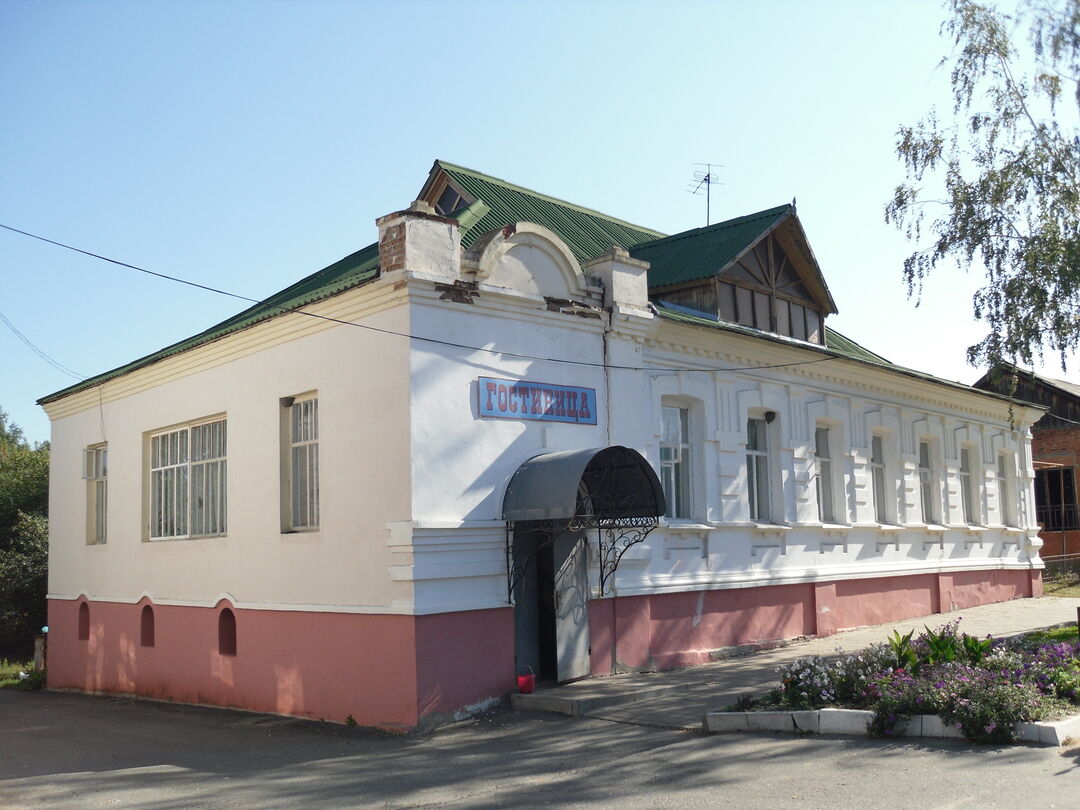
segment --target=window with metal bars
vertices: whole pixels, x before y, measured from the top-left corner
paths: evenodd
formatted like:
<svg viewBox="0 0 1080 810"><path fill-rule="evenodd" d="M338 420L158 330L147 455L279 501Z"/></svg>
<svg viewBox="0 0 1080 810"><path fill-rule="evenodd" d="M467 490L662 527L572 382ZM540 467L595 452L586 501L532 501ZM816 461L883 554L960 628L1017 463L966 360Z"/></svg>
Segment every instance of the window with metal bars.
<svg viewBox="0 0 1080 810"><path fill-rule="evenodd" d="M225 419L180 428L150 436L150 539L194 537L225 534L227 526L227 428Z"/></svg>
<svg viewBox="0 0 1080 810"><path fill-rule="evenodd" d="M294 400L288 406L288 530L299 531L319 528L319 409L317 396Z"/></svg>

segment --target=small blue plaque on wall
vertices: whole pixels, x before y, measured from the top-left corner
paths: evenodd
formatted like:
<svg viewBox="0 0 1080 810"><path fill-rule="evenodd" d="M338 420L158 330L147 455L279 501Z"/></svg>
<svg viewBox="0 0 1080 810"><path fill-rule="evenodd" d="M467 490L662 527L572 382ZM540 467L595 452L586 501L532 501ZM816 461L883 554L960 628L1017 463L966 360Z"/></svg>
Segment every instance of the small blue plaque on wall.
<svg viewBox="0 0 1080 810"><path fill-rule="evenodd" d="M484 377L478 377L479 412L480 417L520 420L529 420L596 425L595 389L590 388L566 386L524 380L518 381Z"/></svg>

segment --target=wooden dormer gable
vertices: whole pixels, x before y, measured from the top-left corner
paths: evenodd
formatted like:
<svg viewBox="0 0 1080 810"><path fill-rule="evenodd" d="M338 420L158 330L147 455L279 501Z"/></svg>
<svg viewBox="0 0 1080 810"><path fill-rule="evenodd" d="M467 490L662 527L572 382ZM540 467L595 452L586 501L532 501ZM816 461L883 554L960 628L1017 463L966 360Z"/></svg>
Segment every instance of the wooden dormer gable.
<svg viewBox="0 0 1080 810"><path fill-rule="evenodd" d="M634 257L650 262L650 297L725 321L816 343L824 343L824 318L838 311L792 205L787 205L636 246L631 252Z"/></svg>
<svg viewBox="0 0 1080 810"><path fill-rule="evenodd" d="M427 202L433 206L438 214L442 216L449 216L475 202L475 198L443 168L437 161L433 166L418 198Z"/></svg>

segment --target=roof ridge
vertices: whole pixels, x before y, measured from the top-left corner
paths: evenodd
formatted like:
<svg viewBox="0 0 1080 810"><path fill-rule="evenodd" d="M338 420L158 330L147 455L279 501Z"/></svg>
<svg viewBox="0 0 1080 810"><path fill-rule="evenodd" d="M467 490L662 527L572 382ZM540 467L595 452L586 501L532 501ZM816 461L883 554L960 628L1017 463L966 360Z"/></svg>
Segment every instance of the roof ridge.
<svg viewBox="0 0 1080 810"><path fill-rule="evenodd" d="M599 217L607 221L648 233L656 234L661 238L665 238L662 232L615 217L600 211L518 185L492 175L488 175L477 170L451 163L437 158L435 162L440 168L467 173L485 181L499 184L508 189L529 195L583 213Z"/></svg>
<svg viewBox="0 0 1080 810"><path fill-rule="evenodd" d="M709 225L683 231L663 237L634 245L633 250L649 247L664 242L673 242L698 236L704 233L719 230L725 227L733 227L757 218L765 218L778 215L794 209L790 202L771 208L733 218Z"/></svg>

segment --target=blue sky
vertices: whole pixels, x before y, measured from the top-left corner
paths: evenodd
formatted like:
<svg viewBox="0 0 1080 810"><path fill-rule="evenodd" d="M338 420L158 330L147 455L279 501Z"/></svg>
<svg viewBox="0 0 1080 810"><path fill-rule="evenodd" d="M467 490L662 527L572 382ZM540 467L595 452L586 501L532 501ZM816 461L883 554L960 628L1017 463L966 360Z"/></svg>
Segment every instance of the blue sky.
<svg viewBox="0 0 1080 810"><path fill-rule="evenodd" d="M713 222L797 199L799 214L840 311L830 325L897 363L970 383L982 373L965 364L964 349L982 336L970 313L979 275L946 269L930 279L921 308L906 298L900 267L911 246L883 218L883 206L902 173L893 151L896 127L921 117L933 103L948 110L946 77L935 65L948 48L937 32L944 12L936 2L543 2L166 2L53 2L0 0L0 222L140 266L259 299L376 240L375 217L406 206L416 196L434 159L442 158L668 233L705 224L705 201L685 192L695 162L719 162L722 185L713 189ZM37 348L85 376L109 369L199 331L243 308L238 301L181 286L0 231L0 310ZM34 401L74 381L39 358L0 323L0 404L35 441L48 438L48 419ZM1064 377L1051 357L1046 371Z"/></svg>

